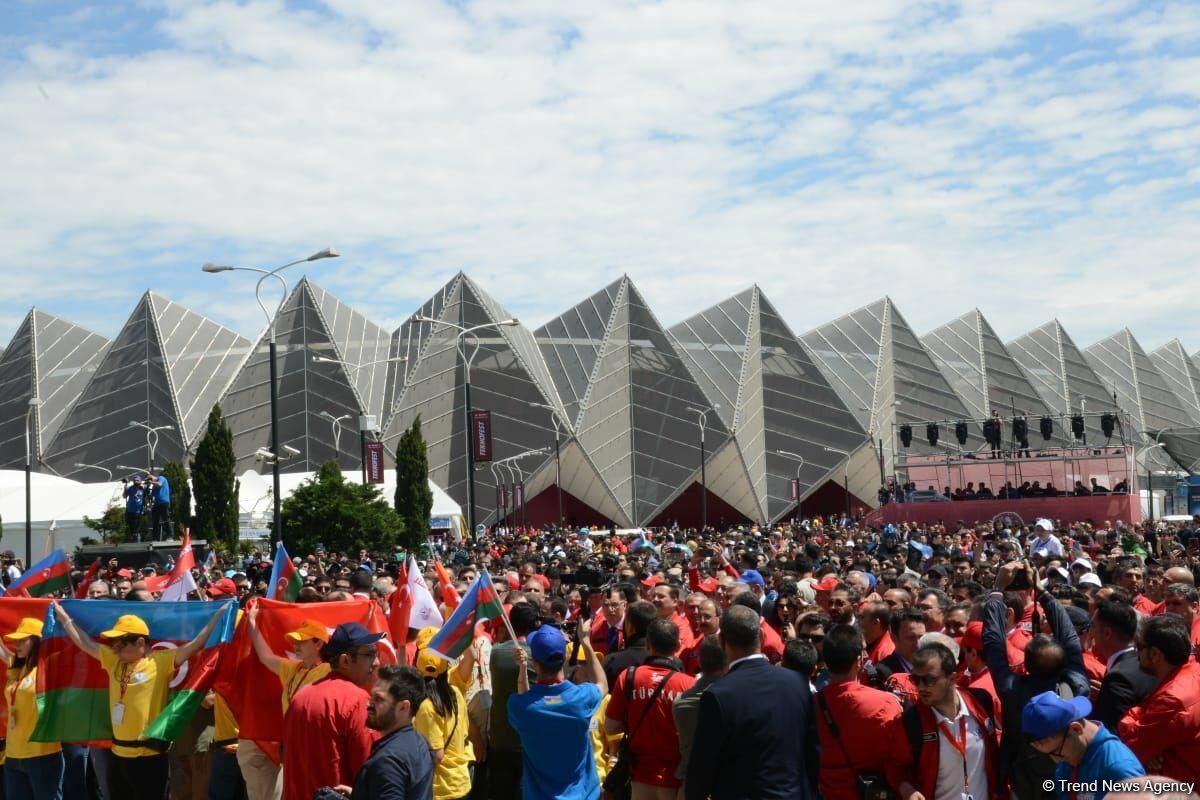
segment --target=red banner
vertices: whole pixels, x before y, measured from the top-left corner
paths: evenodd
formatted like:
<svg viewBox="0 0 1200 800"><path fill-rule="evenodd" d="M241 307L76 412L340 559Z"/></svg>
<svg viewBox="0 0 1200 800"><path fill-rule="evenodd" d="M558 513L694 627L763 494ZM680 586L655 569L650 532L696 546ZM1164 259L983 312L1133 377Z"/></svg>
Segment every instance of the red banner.
<svg viewBox="0 0 1200 800"><path fill-rule="evenodd" d="M382 442L366 442L365 447L366 472L368 482L375 484L381 484L385 483L384 472L384 450Z"/></svg>
<svg viewBox="0 0 1200 800"><path fill-rule="evenodd" d="M471 414L473 458L475 462L487 462L492 460L493 456L491 421L490 410L473 410Z"/></svg>
<svg viewBox="0 0 1200 800"><path fill-rule="evenodd" d="M507 508L507 488L505 484L501 484L496 487L497 508L503 510Z"/></svg>
<svg viewBox="0 0 1200 800"><path fill-rule="evenodd" d="M798 501L799 497L799 480L794 478L790 480L790 493L791 491L790 499L794 502Z"/></svg>
<svg viewBox="0 0 1200 800"><path fill-rule="evenodd" d="M523 496L523 483L515 483L513 486L513 503L514 509L523 506L524 499Z"/></svg>

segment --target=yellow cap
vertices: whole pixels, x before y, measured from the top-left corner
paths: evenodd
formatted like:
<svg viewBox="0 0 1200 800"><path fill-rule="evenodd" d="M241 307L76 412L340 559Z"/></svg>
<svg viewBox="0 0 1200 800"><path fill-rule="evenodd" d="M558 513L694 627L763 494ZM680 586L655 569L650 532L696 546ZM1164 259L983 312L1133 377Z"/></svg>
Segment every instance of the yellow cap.
<svg viewBox="0 0 1200 800"><path fill-rule="evenodd" d="M317 639L324 643L328 643L331 635L325 626L313 620L305 620L299 628L286 634L286 638L295 642L300 642L312 639Z"/></svg>
<svg viewBox="0 0 1200 800"><path fill-rule="evenodd" d="M35 618L27 617L21 620L17 628L13 632L6 634L3 638L10 641L17 641L32 637L41 637L43 629L43 622Z"/></svg>
<svg viewBox="0 0 1200 800"><path fill-rule="evenodd" d="M122 615L118 619L113 629L101 633L102 638L118 638L132 635L149 636L149 629L145 622L140 618L135 615Z"/></svg>
<svg viewBox="0 0 1200 800"><path fill-rule="evenodd" d="M439 630L434 627L426 627L419 631L415 641L417 653L415 666L423 676L437 676L449 670L450 662L441 656L427 649L430 642Z"/></svg>

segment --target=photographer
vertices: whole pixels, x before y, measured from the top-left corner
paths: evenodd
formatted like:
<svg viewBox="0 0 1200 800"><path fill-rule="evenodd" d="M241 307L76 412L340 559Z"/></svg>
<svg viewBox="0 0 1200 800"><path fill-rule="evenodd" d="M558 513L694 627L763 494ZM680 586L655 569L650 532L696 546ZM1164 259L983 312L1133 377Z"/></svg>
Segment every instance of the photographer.
<svg viewBox="0 0 1200 800"><path fill-rule="evenodd" d="M151 527L153 540L160 541L170 537L170 514L171 494L169 482L161 469L153 471L147 483L151 487L153 503L151 513Z"/></svg>
<svg viewBox="0 0 1200 800"><path fill-rule="evenodd" d="M126 541L140 541L140 527L144 510L145 494L139 475L135 475L130 478L122 478L123 490L123 495L125 502Z"/></svg>

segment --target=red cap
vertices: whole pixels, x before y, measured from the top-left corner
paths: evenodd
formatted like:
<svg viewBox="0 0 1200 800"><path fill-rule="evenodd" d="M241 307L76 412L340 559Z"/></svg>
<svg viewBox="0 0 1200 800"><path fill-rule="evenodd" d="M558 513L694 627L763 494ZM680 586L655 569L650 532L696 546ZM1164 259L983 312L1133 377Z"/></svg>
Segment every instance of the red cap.
<svg viewBox="0 0 1200 800"><path fill-rule="evenodd" d="M132 572L127 568L121 568L116 573L118 577L123 578L132 578Z"/></svg>
<svg viewBox="0 0 1200 800"><path fill-rule="evenodd" d="M715 576L701 580L699 583L700 592L709 593L715 592L719 586L719 580Z"/></svg>
<svg viewBox="0 0 1200 800"><path fill-rule="evenodd" d="M822 579L815 587L816 592L817 591L831 592L840 583L839 579L833 574L829 574Z"/></svg>
<svg viewBox="0 0 1200 800"><path fill-rule="evenodd" d="M641 581L642 585L648 588L652 588L667 581L660 575L652 575Z"/></svg>
<svg viewBox="0 0 1200 800"><path fill-rule="evenodd" d="M509 590L519 590L521 586L519 578L514 575L510 574L506 576L506 582Z"/></svg>
<svg viewBox="0 0 1200 800"><path fill-rule="evenodd" d="M983 623L980 621L973 621L968 624L960 641L960 647L982 651L983 647L982 639Z"/></svg>
<svg viewBox="0 0 1200 800"><path fill-rule="evenodd" d="M545 590L548 591L551 589L551 583L550 579L546 576L541 574L536 574L532 577L540 582Z"/></svg>
<svg viewBox="0 0 1200 800"><path fill-rule="evenodd" d="M237 592L236 586L232 580L228 578L223 578L211 583L206 590L210 597L229 596L234 596Z"/></svg>

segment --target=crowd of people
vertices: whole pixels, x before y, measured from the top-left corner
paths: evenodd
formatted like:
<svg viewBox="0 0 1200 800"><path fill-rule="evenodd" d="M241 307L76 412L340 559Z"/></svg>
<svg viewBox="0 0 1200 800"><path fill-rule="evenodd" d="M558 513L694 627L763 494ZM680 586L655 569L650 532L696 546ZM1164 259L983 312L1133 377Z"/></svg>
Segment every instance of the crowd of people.
<svg viewBox="0 0 1200 800"><path fill-rule="evenodd" d="M3 635L9 709L3 784L9 798L139 797L232 800L371 798L634 798L640 800L786 798L941 800L1008 798L1190 797L1200 776L1200 613L1195 578L1200 565L1200 520L1183 527L1041 522L1030 526L889 526L879 531L812 519L773 527L648 530L635 539L595 530L495 530L466 543L435 542L420 565L426 585L452 587L457 597L481 590L485 570L505 615L466 628L470 641L460 658L446 659L433 646L437 627L411 627L394 666L378 664L381 634L349 620L332 628L308 620L287 635L291 651L273 649L259 630L260 606L272 573L266 553L217 560L196 574L201 595L238 602L257 659L275 675L284 722L280 743L240 739L237 721L219 693L209 696L189 735L172 746L145 738L172 676L207 633L169 650L151 650L154 632L131 613L97 641L81 633L60 604L54 607L74 643L99 660L110 680L111 743L68 744L33 742L41 620L27 619ZM388 610L399 579L396 553L299 554L293 561L302 584L297 604L360 599ZM85 587L88 599L154 600L153 569L132 571L114 560Z"/></svg>

